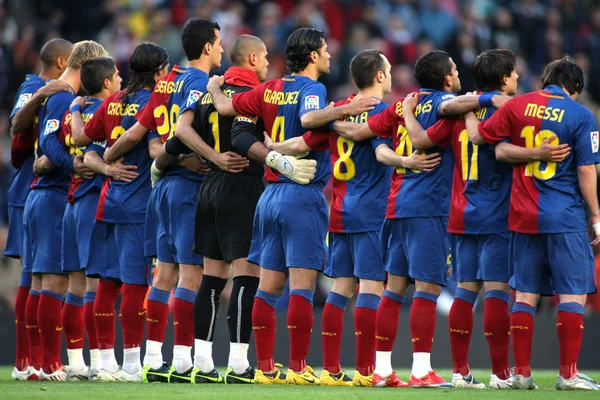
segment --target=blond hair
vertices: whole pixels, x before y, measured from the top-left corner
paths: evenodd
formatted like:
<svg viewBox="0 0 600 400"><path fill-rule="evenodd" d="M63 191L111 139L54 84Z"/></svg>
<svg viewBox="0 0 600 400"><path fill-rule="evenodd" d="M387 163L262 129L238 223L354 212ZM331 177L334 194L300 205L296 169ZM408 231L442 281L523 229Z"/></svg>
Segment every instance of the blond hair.
<svg viewBox="0 0 600 400"><path fill-rule="evenodd" d="M86 41L82 41L75 43L72 53L68 60L68 68L75 69L80 69L86 61L92 58L97 57L105 57L109 55L102 45L94 41L88 40Z"/></svg>

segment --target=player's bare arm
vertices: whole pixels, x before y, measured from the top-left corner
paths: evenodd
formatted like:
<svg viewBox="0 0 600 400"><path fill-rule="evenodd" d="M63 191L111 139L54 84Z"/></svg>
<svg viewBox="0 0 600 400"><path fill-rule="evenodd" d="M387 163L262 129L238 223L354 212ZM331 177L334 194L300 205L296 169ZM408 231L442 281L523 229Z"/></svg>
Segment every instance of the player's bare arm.
<svg viewBox="0 0 600 400"><path fill-rule="evenodd" d="M233 106L232 99L227 96L222 92L221 87L224 83L224 79L222 76L218 76L214 75L209 81L207 85L207 91L211 93L212 97L213 104L217 110L221 115L230 117L238 114Z"/></svg>
<svg viewBox="0 0 600 400"><path fill-rule="evenodd" d="M136 122L133 126L126 131L111 147L106 150L104 157L105 162L110 164L129 152L140 142L149 131L148 129L138 122Z"/></svg>
<svg viewBox="0 0 600 400"><path fill-rule="evenodd" d="M434 153L427 155L420 154L416 150L408 157L399 155L386 144L380 144L375 151L377 160L382 163L397 168L402 168L422 171L426 172L430 171L438 165L441 161L440 153Z"/></svg>
<svg viewBox="0 0 600 400"><path fill-rule="evenodd" d="M341 136L345 138L356 142L366 140L375 137L374 133L371 130L368 123L364 123L360 124L343 121L335 121L333 127L336 132Z"/></svg>
<svg viewBox="0 0 600 400"><path fill-rule="evenodd" d="M179 165L187 169L191 172L199 174L204 174L208 173L209 169L208 165L196 154L189 154L171 155L166 150L166 143L160 149L154 163L157 168L162 171L174 166Z"/></svg>
<svg viewBox="0 0 600 400"><path fill-rule="evenodd" d="M312 111L305 114L301 117L301 124L304 129L315 129L326 125L333 121L339 120L348 116L355 116L373 110L375 106L381 102L379 99L372 97L357 97L350 103L337 107L328 107L324 109Z"/></svg>
<svg viewBox="0 0 600 400"><path fill-rule="evenodd" d="M55 168L55 165L44 155L40 157L39 158L36 153L35 163L34 161L33 169L35 174L38 175L42 175L47 173L51 171Z"/></svg>
<svg viewBox="0 0 600 400"><path fill-rule="evenodd" d="M98 153L94 151L88 151L84 157L84 164L91 170L96 173L112 178L117 181L126 182L130 182L138 176L137 166L133 165L127 165L123 164L123 158L121 158L110 165L105 163Z"/></svg>
<svg viewBox="0 0 600 400"><path fill-rule="evenodd" d="M94 141L85 134L84 129L85 124L82 119L81 112L75 109L71 114L71 126L72 136L74 143L78 146L85 146L92 143ZM70 109L75 105L79 105L81 109L85 104L85 97L78 97L71 102Z"/></svg>
<svg viewBox="0 0 600 400"><path fill-rule="evenodd" d="M83 154L77 154L74 159L73 168L75 171L75 173L85 179L93 179L95 175L94 171L93 171L84 164L84 158Z"/></svg>
<svg viewBox="0 0 600 400"><path fill-rule="evenodd" d="M590 218L589 224L592 229L592 245L600 244L600 225L595 225L600 223L600 208L597 196L597 178L596 169L594 164L589 165L584 165L577 167L577 172L579 185L582 195L587 207Z"/></svg>
<svg viewBox="0 0 600 400"><path fill-rule="evenodd" d="M473 112L467 112L464 117L466 126L469 136L470 141L477 145L482 145L487 143L479 132L478 128L479 124L479 121Z"/></svg>
<svg viewBox="0 0 600 400"><path fill-rule="evenodd" d="M458 96L443 102L440 106L440 113L445 116L462 115L470 111L473 111L481 107L490 106L490 105L495 108L499 108L512 97L501 95L495 95L491 96L491 103L489 99L486 103L482 104L482 102L486 101L488 95L466 94L467 95Z"/></svg>
<svg viewBox="0 0 600 400"><path fill-rule="evenodd" d="M265 138L264 143L267 148L271 150L276 151L283 154L290 155L295 155L304 154L312 150L306 143L303 137L301 136L285 140L286 141L274 143L271 138L266 132L264 135Z"/></svg>
<svg viewBox="0 0 600 400"><path fill-rule="evenodd" d="M424 150L432 147L436 144L432 142L427 133L422 127L414 115L414 111L417 105L419 98L418 93L412 93L407 95L402 104L404 112L403 114L406 127L410 138L414 147L419 150Z"/></svg>
<svg viewBox="0 0 600 400"><path fill-rule="evenodd" d="M203 140L196 132L192 126L194 115L194 111L190 110L180 115L175 134L181 141L193 151L205 159L215 164L222 170L235 173L241 172L245 168L249 166L249 160L233 152L218 153ZM230 100L227 96L223 95L225 98Z"/></svg>
<svg viewBox="0 0 600 400"><path fill-rule="evenodd" d="M72 88L65 82L61 80L55 80L42 87L33 95L29 101L22 106L12 119L12 125L10 131L13 136L17 133L23 131L32 127L40 105L46 98L56 93L63 91L72 91Z"/></svg>
<svg viewBox="0 0 600 400"><path fill-rule="evenodd" d="M527 148L519 146L506 142L499 143L495 148L496 159L507 163L518 164L538 161L553 162L562 162L565 158L569 156L571 150L568 144L553 145L552 142L556 139L556 135L548 138L544 139L540 147L534 148Z"/></svg>

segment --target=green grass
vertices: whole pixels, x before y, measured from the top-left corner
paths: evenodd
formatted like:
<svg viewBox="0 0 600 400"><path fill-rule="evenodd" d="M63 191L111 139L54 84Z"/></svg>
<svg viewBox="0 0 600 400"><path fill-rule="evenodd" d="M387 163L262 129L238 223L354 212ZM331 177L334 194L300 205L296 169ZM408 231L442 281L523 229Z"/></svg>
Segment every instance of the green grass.
<svg viewBox="0 0 600 400"><path fill-rule="evenodd" d="M250 385L193 385L155 384L151 385L118 383L111 384L95 383L58 383L36 382L15 382L10 379L11 367L0 367L0 399L66 399L70 400L81 399L89 400L102 399L166 399L175 396L179 399L196 399L200 397L208 399L221 399L240 398L301 400L333 398L357 399L380 398L396 399L400 396L422 400L438 398L463 400L466 396L487 399L552 399L556 398L567 399L599 399L599 392L557 392L555 389L556 371L534 370L534 379L540 389L536 391L500 391L486 390L474 392L455 389L444 390L438 389L400 389L378 388L266 386ZM489 379L490 372L485 370L473 370L474 375L487 384ZM441 375L447 379L451 378L451 370L440 370ZM600 377L600 371L590 372L587 374L598 381ZM398 375L403 379L408 379L409 371L401 370Z"/></svg>

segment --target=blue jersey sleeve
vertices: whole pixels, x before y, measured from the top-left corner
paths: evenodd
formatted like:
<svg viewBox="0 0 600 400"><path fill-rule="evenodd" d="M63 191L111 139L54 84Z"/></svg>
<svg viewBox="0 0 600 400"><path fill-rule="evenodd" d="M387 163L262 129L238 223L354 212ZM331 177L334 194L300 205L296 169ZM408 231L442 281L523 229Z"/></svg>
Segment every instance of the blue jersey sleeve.
<svg viewBox="0 0 600 400"><path fill-rule="evenodd" d="M86 147L84 150L84 153L95 152L102 157L103 157L106 147L106 141L102 142L94 142Z"/></svg>
<svg viewBox="0 0 600 400"><path fill-rule="evenodd" d="M453 99L457 96L453 93L448 93L446 94L441 95L443 96L436 97L434 107L435 112L437 113L437 117L438 119L442 116L441 109L441 105L445 102L449 100Z"/></svg>
<svg viewBox="0 0 600 400"><path fill-rule="evenodd" d="M384 138L376 137L371 139L371 145L373 150L376 150L379 146L383 144L388 146L393 149L393 143L391 137L389 138Z"/></svg>
<svg viewBox="0 0 600 400"><path fill-rule="evenodd" d="M580 166L600 163L600 135L598 131L598 127L593 117L590 112L586 110L587 114L584 118L584 121L581 125L575 137L575 141L574 145L576 166Z"/></svg>
<svg viewBox="0 0 600 400"><path fill-rule="evenodd" d="M26 80L19 89L15 98L15 102L13 108L9 117L9 123L13 124L12 123L12 119L16 114L33 96L38 89L44 85L43 81L35 83L32 83Z"/></svg>
<svg viewBox="0 0 600 400"><path fill-rule="evenodd" d="M157 132L151 131L147 133L147 141L149 142L154 139L156 138L160 138L160 136Z"/></svg>
<svg viewBox="0 0 600 400"><path fill-rule="evenodd" d="M327 92L325 86L321 83L314 80L311 84L302 91L300 101L300 105L298 117L300 118L307 113L315 110L322 109L326 108L326 104Z"/></svg>
<svg viewBox="0 0 600 400"><path fill-rule="evenodd" d="M60 141L58 136L62 125L62 120L64 115L68 110L70 102L63 98L58 94L48 99L46 106L46 116L43 122L43 133L39 138L39 146L52 163L70 172L74 172L73 163L74 165L74 159Z"/></svg>
<svg viewBox="0 0 600 400"><path fill-rule="evenodd" d="M204 74L204 75L197 74L186 83L186 92L185 92L182 100L182 104L180 104L180 115L185 112L189 110L196 111L196 105L202 94L206 91L206 87L208 83L208 76Z"/></svg>

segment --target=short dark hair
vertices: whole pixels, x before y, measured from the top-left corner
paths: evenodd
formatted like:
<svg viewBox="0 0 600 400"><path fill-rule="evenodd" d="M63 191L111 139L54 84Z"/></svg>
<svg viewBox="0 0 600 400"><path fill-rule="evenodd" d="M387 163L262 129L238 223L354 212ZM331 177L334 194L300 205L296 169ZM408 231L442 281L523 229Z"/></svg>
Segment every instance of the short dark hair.
<svg viewBox="0 0 600 400"><path fill-rule="evenodd" d="M414 68L414 75L417 81L422 88L429 88L437 90L443 90L445 77L452 74L452 67L450 61L450 56L447 52L440 50L433 50L418 59Z"/></svg>
<svg viewBox="0 0 600 400"><path fill-rule="evenodd" d="M350 72L353 80L360 91L373 85L374 80L380 70L385 74L384 65L385 65L382 51L374 49L369 49L360 52L352 58L350 65Z"/></svg>
<svg viewBox="0 0 600 400"><path fill-rule="evenodd" d="M52 66L56 61L58 57L62 57L68 60L73 49L74 45L70 42L64 39L56 38L52 39L45 44L40 51L40 57L42 64L44 68L48 68Z"/></svg>
<svg viewBox="0 0 600 400"><path fill-rule="evenodd" d="M188 61L199 59L201 56L204 48L207 43L214 45L216 38L215 30L220 30L218 23L205 19L190 19L185 25L181 34L181 43Z"/></svg>
<svg viewBox="0 0 600 400"><path fill-rule="evenodd" d="M107 79L111 80L116 70L116 66L114 60L110 57L96 57L88 60L82 66L80 73L82 85L89 95L94 95L102 91L104 85L104 81Z"/></svg>
<svg viewBox="0 0 600 400"><path fill-rule="evenodd" d="M313 51L318 52L321 47L326 43L326 37L323 31L313 28L299 28L292 33L288 39L286 49L287 61L287 65L292 74L303 71L310 64L310 56Z"/></svg>
<svg viewBox="0 0 600 400"><path fill-rule="evenodd" d="M546 66L541 78L542 85L544 88L550 85L557 85L567 90L570 94L581 93L584 87L584 75L582 70L571 57L566 56L563 58L552 62Z"/></svg>
<svg viewBox="0 0 600 400"><path fill-rule="evenodd" d="M484 52L476 57L473 66L473 73L475 82L477 89L483 92L489 92L502 89L503 84L503 79L505 76L510 77L516 66L516 60L514 55L511 51L503 49L492 49Z"/></svg>

